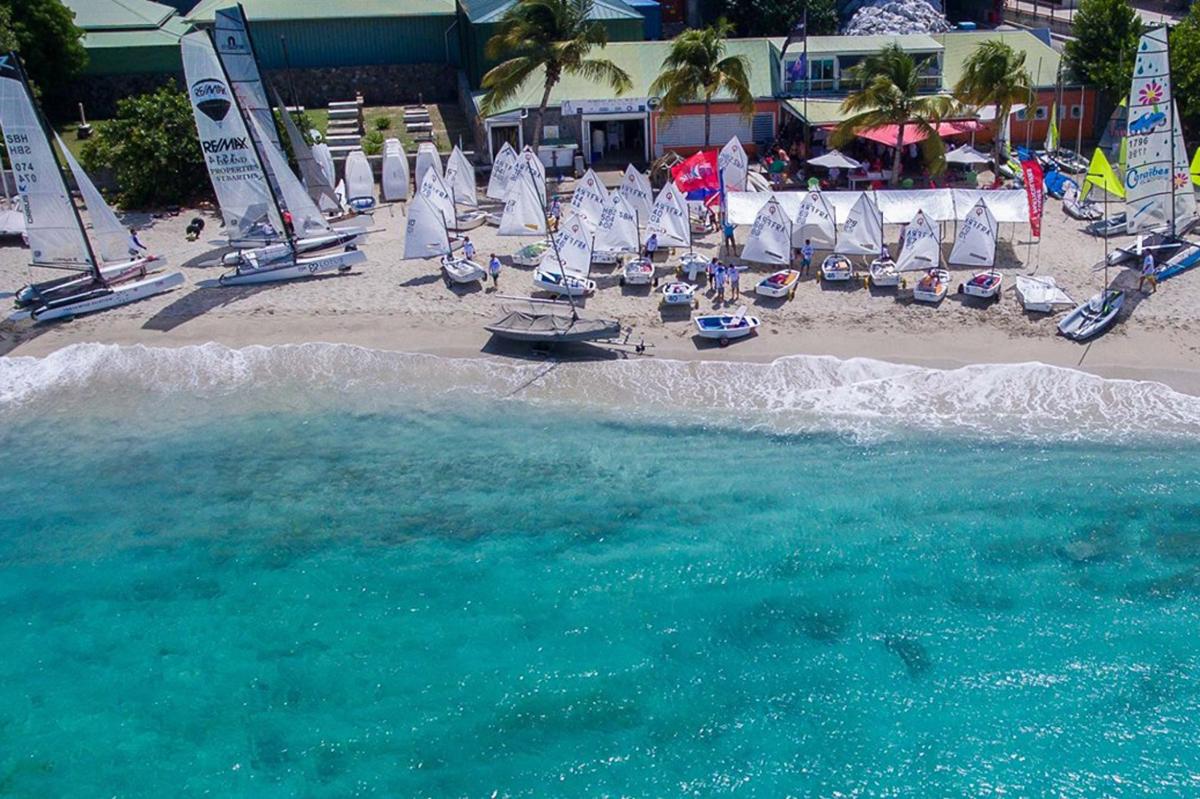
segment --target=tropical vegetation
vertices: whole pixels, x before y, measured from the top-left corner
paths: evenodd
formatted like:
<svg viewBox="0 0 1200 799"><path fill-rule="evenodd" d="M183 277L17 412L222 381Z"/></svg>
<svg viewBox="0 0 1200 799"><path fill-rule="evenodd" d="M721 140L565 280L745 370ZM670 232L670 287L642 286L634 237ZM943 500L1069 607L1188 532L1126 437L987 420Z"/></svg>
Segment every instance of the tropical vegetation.
<svg viewBox="0 0 1200 799"><path fill-rule="evenodd" d="M498 32L486 43L485 52L488 58L501 61L484 75L481 86L485 91L480 108L485 117L503 111L529 81L540 75L542 94L534 115L531 145L536 149L541 139L545 113L552 91L564 75L575 75L591 81L606 84L619 96L632 88L631 77L611 60L589 57L593 49L603 49L607 43L607 33L602 24L592 19L593 0L519 0L502 15Z"/></svg>
<svg viewBox="0 0 1200 799"><path fill-rule="evenodd" d="M1200 135L1200 4L1193 4L1189 13L1170 33L1172 80L1175 96L1179 103L1183 127L1193 140Z"/></svg>
<svg viewBox="0 0 1200 799"><path fill-rule="evenodd" d="M85 32L74 24L74 12L58 0L0 0L0 53L16 50L20 54L34 88L47 104L55 107L61 100L61 93L79 74L87 63L87 54L80 40Z"/></svg>
<svg viewBox="0 0 1200 799"><path fill-rule="evenodd" d="M661 98L661 119L667 121L677 115L683 105L699 101L704 103L704 147L710 146L711 108L713 98L719 94L727 95L747 118L753 115L754 97L750 84L750 61L745 55L726 55L727 39L733 31L733 25L722 18L715 25L700 29L689 29L678 35L672 42L659 74L649 89L650 94Z"/></svg>
<svg viewBox="0 0 1200 799"><path fill-rule="evenodd" d="M989 39L980 43L964 62L962 75L953 88L954 95L961 104L977 108L991 106L995 111L994 123L996 130L993 140L993 157L996 164L1002 163L1001 156L1006 144L1003 139L1006 121L1015 105L1027 102L1033 93L1033 80L1025 65L1026 53L1016 51L1001 39Z"/></svg>
<svg viewBox="0 0 1200 799"><path fill-rule="evenodd" d="M834 0L708 0L704 5L704 18L712 20L723 18L733 21L737 36L780 36L791 30L807 14L807 30L810 35L836 34L838 23L838 3Z"/></svg>
<svg viewBox="0 0 1200 799"><path fill-rule="evenodd" d="M1064 54L1075 79L1105 92L1111 102L1124 95L1129 89L1138 42L1143 30L1141 19L1128 0L1081 0L1073 18L1072 29L1074 37L1066 43Z"/></svg>
<svg viewBox="0 0 1200 799"><path fill-rule="evenodd" d="M913 131L924 136L921 145L929 170L936 175L944 169L944 144L937 130L939 122L954 112L955 102L947 96L922 94L922 77L934 64L933 58L917 61L896 44L891 44L868 56L850 71L850 79L860 81L860 88L850 94L842 104L842 110L852 115L836 127L829 140L834 147L843 146L864 131L890 126L897 127L891 178L892 186L899 182L905 130Z"/></svg>

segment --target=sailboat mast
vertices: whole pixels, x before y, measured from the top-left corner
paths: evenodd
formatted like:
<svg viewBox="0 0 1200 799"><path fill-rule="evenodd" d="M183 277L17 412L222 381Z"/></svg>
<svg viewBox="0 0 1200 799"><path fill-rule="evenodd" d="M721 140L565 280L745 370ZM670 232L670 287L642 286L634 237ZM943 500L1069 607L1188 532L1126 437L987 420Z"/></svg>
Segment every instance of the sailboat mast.
<svg viewBox="0 0 1200 799"><path fill-rule="evenodd" d="M1167 68L1167 80L1171 90L1171 100L1168 112L1170 119L1170 165L1169 169L1170 175L1169 184L1170 198L1169 202L1170 208L1170 221L1168 233L1171 237L1175 236L1177 227L1176 210L1175 164L1176 118L1176 101L1174 97L1175 89L1171 84L1169 36L1166 36L1167 46L1165 57ZM1191 186L1185 186L1185 190L1191 191Z"/></svg>
<svg viewBox="0 0 1200 799"><path fill-rule="evenodd" d="M555 255L563 282L564 291L572 310L572 316L577 318L577 310L567 282L567 277L556 237L550 230L547 205L544 191L538 190L539 203L543 212L543 216L548 238ZM536 191L538 188L538 182L531 164L526 160L527 169L531 181Z"/></svg>
<svg viewBox="0 0 1200 799"><path fill-rule="evenodd" d="M259 136L249 135L252 151L265 180L272 201L281 220L283 219L284 209L279 200L273 180L266 179L267 171L263 154L260 150ZM241 118L248 132L253 131L253 123L246 115L236 92L233 88L233 82L222 59L217 56L216 61L229 88L232 104ZM282 232L289 243L294 248L295 243L293 234L285 224ZM211 44L216 52L216 44L214 38L214 31L210 29L206 31Z"/></svg>
<svg viewBox="0 0 1200 799"><path fill-rule="evenodd" d="M35 100L22 60L14 52L9 54L14 61L21 79L22 84L36 115L44 137L50 150L55 166L55 171L61 183L82 238L93 278L100 283L105 283L100 267L100 262L95 252L78 208L73 198L64 173L64 168L45 116Z"/></svg>

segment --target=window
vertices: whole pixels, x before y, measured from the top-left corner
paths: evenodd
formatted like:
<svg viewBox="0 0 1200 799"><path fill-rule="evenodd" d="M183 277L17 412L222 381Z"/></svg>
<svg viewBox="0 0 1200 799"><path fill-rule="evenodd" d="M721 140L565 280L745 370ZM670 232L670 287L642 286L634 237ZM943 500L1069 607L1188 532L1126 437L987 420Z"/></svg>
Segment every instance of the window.
<svg viewBox="0 0 1200 799"><path fill-rule="evenodd" d="M1081 119L1083 114L1083 107L1077 104L1071 106L1070 115L1072 119Z"/></svg>
<svg viewBox="0 0 1200 799"><path fill-rule="evenodd" d="M1027 109L1023 108L1016 112L1016 119L1023 122L1027 120Z"/></svg>
<svg viewBox="0 0 1200 799"><path fill-rule="evenodd" d="M1049 112L1047 108L1043 106L1038 106L1035 110L1035 120L1043 120L1048 118Z"/></svg>

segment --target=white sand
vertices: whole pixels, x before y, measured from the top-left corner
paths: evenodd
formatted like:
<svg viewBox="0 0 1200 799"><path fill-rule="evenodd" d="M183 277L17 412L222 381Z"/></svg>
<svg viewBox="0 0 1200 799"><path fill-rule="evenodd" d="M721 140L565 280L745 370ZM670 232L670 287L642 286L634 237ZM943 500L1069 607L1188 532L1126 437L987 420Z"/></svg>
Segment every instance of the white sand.
<svg viewBox="0 0 1200 799"><path fill-rule="evenodd" d="M751 295L755 281L769 270L759 266L741 278L747 302L764 323L757 336L723 349L695 339L686 309L660 310L657 294L645 288L621 288L611 266L592 271L600 290L585 303L588 314L618 317L631 330L630 341L646 340L649 357L763 361L798 353L858 356L947 367L971 363L1036 361L1088 370L1104 376L1162 380L1182 391L1200 394L1200 270L1172 279L1149 297L1132 291L1120 324L1088 346L1057 337L1054 317L1025 314L1013 292L1016 274L1050 274L1076 299L1085 299L1099 289L1102 275L1092 269L1103 257L1103 242L1082 232L1083 223L1070 220L1055 201L1048 205L1041 244L1029 248L1027 229L1002 225L999 262L1007 274L1003 299L993 306L951 296L937 308L859 286L824 288L811 278L802 283L793 302L760 300ZM226 270L218 264L220 223L206 211L207 228L200 242L186 242L183 229L197 211L146 223L141 240L187 276L188 284L172 293L85 318L52 324L0 323L0 353L40 356L71 343L94 341L167 347L215 341L232 346L320 341L457 356L524 355L528 350L493 343L482 326L497 313L499 304L490 289L458 293L445 288L434 261L401 261L404 215L400 206L383 206L375 215L376 232L364 248L370 261L349 275L252 287L222 288L202 286ZM0 248L0 291L13 291L28 281L27 251L7 241ZM484 226L471 233L483 262L493 250L505 258L530 240L497 237L494 228ZM525 295L531 290L529 269L506 266L500 280L503 293ZM1110 282L1136 290L1136 272L1110 270ZM720 241L716 232L697 241L696 250L710 255ZM969 270L953 270L956 282L969 275ZM886 236L894 243L898 230L889 225ZM604 355L589 347L573 354ZM713 299L705 296L701 309L713 308ZM635 357L627 347L619 357Z"/></svg>

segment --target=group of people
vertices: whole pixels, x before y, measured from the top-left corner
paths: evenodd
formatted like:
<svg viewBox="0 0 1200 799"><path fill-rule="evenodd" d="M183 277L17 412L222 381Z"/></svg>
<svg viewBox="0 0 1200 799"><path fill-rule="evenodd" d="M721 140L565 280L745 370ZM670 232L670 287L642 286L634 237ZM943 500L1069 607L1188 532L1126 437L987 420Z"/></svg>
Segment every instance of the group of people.
<svg viewBox="0 0 1200 799"><path fill-rule="evenodd" d="M725 301L725 291L727 283L730 291L729 299L734 300L740 298L740 269L735 265L721 263L715 255L706 267L706 272L708 283L713 289L715 299L719 301Z"/></svg>

